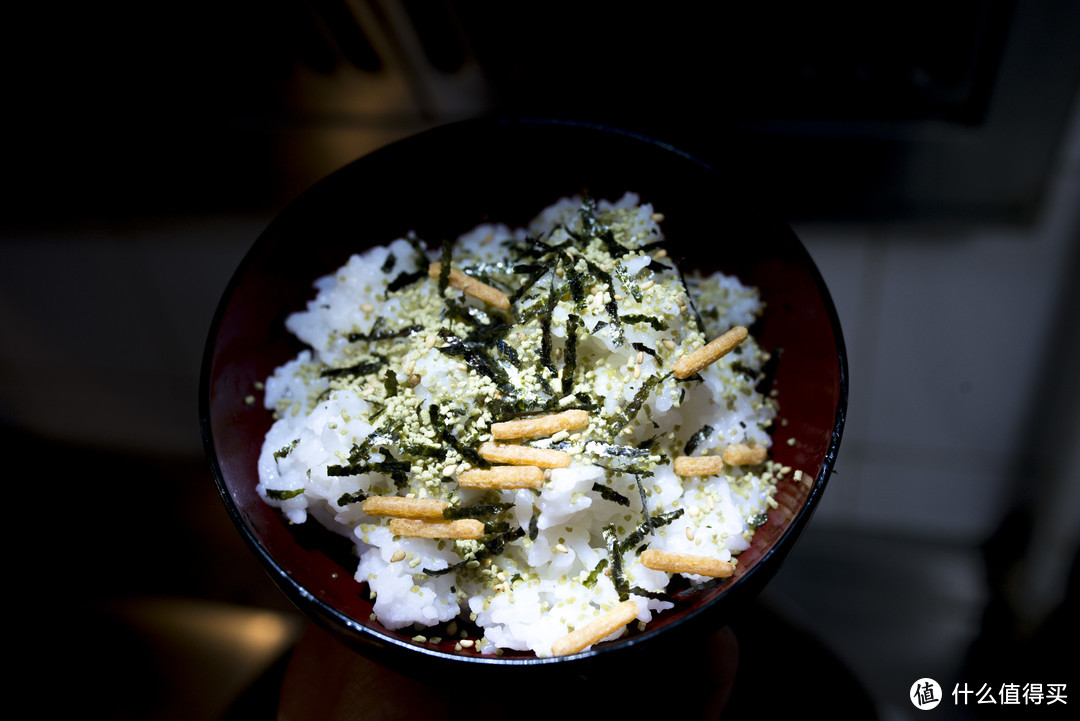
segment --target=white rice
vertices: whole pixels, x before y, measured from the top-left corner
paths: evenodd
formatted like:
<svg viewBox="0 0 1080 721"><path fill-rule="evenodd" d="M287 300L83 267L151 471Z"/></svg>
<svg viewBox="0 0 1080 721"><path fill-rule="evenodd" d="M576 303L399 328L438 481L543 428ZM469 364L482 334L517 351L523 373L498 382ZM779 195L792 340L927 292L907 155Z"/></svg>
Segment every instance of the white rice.
<svg viewBox="0 0 1080 721"><path fill-rule="evenodd" d="M699 440L691 455L719 455L730 442L767 445L776 404L755 391L753 377L768 358L751 337L691 380L677 381L667 371L673 361L736 325L750 326L764 309L756 290L724 275L680 277L670 258L653 259L664 236L651 206L630 192L616 202L598 201L593 215L623 248L613 256L600 238L574 243L568 231L580 236L589 210L583 197L564 198L544 210L524 229L485 224L456 239L452 264L512 294L529 276L527 264L547 269L505 314L450 287L440 296L438 280L424 276L390 293L388 283L425 270L441 253L408 237L354 256L339 270L315 282L316 297L286 321L287 329L310 347L266 379L265 404L276 414L259 459L259 494L295 524L309 517L356 542L356 581L368 584L379 623L408 633L442 635L453 619L480 652L514 649L549 656L553 642L629 597L638 603L640 624L673 605L662 593L673 579L668 573L647 569L637 559L640 546L736 561L772 501L778 474L772 461L753 467L726 467L719 475L684 478L673 474L671 459L683 454L691 437ZM589 428L525 442L574 453L571 467L552 469L541 490L478 491L459 487L454 479L471 464L433 428L429 413L433 404L461 448L474 448L486 439L501 403L547 404L557 409L591 404ZM503 512L483 519L502 522L511 539L500 551L465 564L485 542L397 537L389 531L386 519L365 516L358 500L366 494L446 499L452 507L484 502L509 504ZM440 349L450 341L436 334L442 328L464 339L475 327L443 313L447 302L471 311L474 322L517 321L504 335L507 347L479 344L489 364L506 374L499 382ZM614 573L609 538L625 539L647 518L660 519L641 541L620 554L624 576ZM553 280L563 293L551 313L547 338L555 374L538 362L546 340L543 318ZM575 246L555 274L555 254L543 259L520 254L524 247L558 246L568 241ZM646 383L655 383L635 417L612 423ZM582 302L574 302L567 265L572 263L585 279ZM575 366L567 364L570 316L579 318ZM611 456L611 447L648 447L645 458ZM614 299L619 318L649 317L653 321L614 321L606 304ZM407 473L387 474L387 460L408 463ZM573 385L565 395L558 372L573 370ZM384 340L360 337L413 328ZM351 367L356 372L326 377L324 370ZM597 484L619 494L605 499ZM706 328L698 330L696 307ZM695 298L685 309L688 287ZM602 299L591 301L593 285ZM689 575L691 584L709 580Z"/></svg>

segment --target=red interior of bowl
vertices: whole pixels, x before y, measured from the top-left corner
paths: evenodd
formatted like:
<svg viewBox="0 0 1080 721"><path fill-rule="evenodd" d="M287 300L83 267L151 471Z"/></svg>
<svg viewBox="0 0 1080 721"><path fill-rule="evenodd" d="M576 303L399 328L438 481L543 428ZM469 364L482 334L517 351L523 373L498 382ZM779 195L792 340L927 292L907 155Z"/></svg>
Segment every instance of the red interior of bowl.
<svg viewBox="0 0 1080 721"><path fill-rule="evenodd" d="M436 244L489 219L519 226L557 198L587 189L595 197L615 198L630 189L664 213L669 251L685 269L722 270L760 288L767 305L765 317L753 329L764 347L780 354L774 377L782 421L775 426L773 458L804 473L805 482L781 481L776 497L779 504L756 533L731 580L687 597L677 608L660 615L643 634L645 638L721 607L744 587L750 595L768 580L806 522L828 478L840 439L846 400L846 373L843 343L832 302L812 261L786 225L772 222L746 205L722 175L669 148L637 138L580 126L496 122L459 125L423 135L362 159L316 185L281 214L252 248L222 300L207 346L201 403L204 438L216 481L241 532L288 596L322 625L362 649L414 648L428 655L476 659L476 651L455 651L449 639L437 647L411 642L411 634L391 633L370 618L373 609L365 587L353 580L354 560L336 537L293 527L258 497L256 461L271 420L256 386L300 349L282 328L285 315L303 307L313 294L312 280L341 266L351 254L392 240L412 230ZM503 664L525 656L510 653L496 659Z"/></svg>

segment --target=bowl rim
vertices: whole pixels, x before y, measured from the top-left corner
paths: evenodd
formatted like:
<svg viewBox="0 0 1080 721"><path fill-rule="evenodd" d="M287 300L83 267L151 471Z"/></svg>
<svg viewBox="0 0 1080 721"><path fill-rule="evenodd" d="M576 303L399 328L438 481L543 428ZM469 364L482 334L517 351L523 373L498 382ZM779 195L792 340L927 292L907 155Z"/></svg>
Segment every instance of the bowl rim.
<svg viewBox="0 0 1080 721"><path fill-rule="evenodd" d="M271 235L304 200L338 179L352 167L371 158L397 152L419 139L487 127L507 128L549 126L606 134L648 144L673 154L711 174L721 174L715 166L667 142L611 125L570 119L543 117L483 117L445 123L391 142L353 160L314 182L277 212L251 244L231 276L217 303L203 350L199 383L199 422L204 451L217 491L234 526L276 585L305 616L329 632L339 635L344 628L358 650L370 653L393 666L415 662L417 655L462 667L525 668L580 666L600 660L612 653L649 648L675 628L702 624L710 608L729 594L732 584L702 606L686 610L661 628L647 630L608 644L599 644L578 653L558 657L471 655L451 654L425 644L412 643L351 618L313 595L284 568L260 541L231 497L214 440L210 407L212 370L218 336L231 298L263 244L263 239ZM758 587L741 598L755 597L790 552L813 515L834 468L846 420L848 400L848 365L847 352L837 309L817 264L789 225L766 215L765 219L786 236L790 246L798 252L824 306L835 341L838 376L838 394L829 441L818 472L802 504L775 540L738 580L736 585Z"/></svg>

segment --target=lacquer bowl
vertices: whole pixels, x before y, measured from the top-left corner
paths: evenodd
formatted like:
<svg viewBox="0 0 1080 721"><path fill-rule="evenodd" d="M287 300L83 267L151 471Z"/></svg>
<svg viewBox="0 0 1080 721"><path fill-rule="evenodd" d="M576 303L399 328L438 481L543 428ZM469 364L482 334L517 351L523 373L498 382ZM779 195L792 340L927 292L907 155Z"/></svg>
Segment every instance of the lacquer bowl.
<svg viewBox="0 0 1080 721"><path fill-rule="evenodd" d="M847 400L847 367L841 328L826 285L807 251L786 223L772 218L757 199L742 196L736 179L668 145L613 129L563 121L484 119L447 125L387 146L340 169L311 187L281 212L254 243L224 292L209 332L200 387L201 426L212 475L237 529L284 594L311 620L355 650L408 673L465 669L469 674L575 668L617 661L729 623L774 575L808 523L830 477L841 439ZM767 310L752 332L777 360L772 370L783 422L774 427L773 459L803 472L802 482L782 482L775 497L779 505L756 532L732 579L683 597L675 608L656 616L647 628L579 654L544 659L528 654L483 655L447 640L439 644L414 641L410 633L389 631L374 620L366 588L353 579L356 561L347 543L320 531L314 522L293 526L258 497L256 459L272 418L260 403L250 402L258 383L301 349L284 328L283 320L313 297L312 283L370 245L387 243L412 231L428 239L452 238L488 219L520 227L545 205L586 189L595 198L618 198L629 189L664 213L668 252L686 269L720 270L760 288Z"/></svg>

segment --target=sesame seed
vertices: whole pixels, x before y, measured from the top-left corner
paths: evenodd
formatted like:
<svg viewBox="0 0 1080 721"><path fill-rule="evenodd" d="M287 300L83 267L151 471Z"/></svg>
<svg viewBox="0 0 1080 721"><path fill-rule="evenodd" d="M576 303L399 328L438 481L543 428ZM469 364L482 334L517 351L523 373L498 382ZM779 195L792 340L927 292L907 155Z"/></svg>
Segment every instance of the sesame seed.
<svg viewBox="0 0 1080 721"><path fill-rule="evenodd" d="M374 305L367 303L365 303L360 306L361 310L366 313L370 313L374 311Z"/></svg>
<svg viewBox="0 0 1080 721"><path fill-rule="evenodd" d="M687 540L694 540L694 532L691 527L687 526L685 533Z"/></svg>
<svg viewBox="0 0 1080 721"><path fill-rule="evenodd" d="M406 557L406 553L402 550L398 550L393 554L391 558L391 562L399 562Z"/></svg>
<svg viewBox="0 0 1080 721"><path fill-rule="evenodd" d="M644 291L648 290L654 286L655 282L650 279L640 285L640 289Z"/></svg>
<svg viewBox="0 0 1080 721"><path fill-rule="evenodd" d="M671 350L675 350L676 344L673 340L667 339L663 339L662 343L666 349Z"/></svg>

